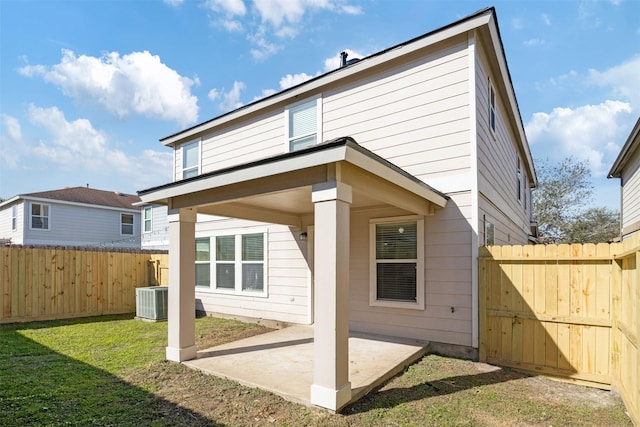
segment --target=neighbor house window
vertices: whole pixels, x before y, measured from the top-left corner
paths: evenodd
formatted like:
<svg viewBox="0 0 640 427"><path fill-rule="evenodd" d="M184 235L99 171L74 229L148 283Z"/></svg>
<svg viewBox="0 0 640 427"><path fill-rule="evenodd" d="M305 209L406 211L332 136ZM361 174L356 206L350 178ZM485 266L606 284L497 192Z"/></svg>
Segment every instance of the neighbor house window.
<svg viewBox="0 0 640 427"><path fill-rule="evenodd" d="M11 215L12 221L12 229L13 231L17 230L17 206L13 205L15 206L12 206L12 217Z"/></svg>
<svg viewBox="0 0 640 427"><path fill-rule="evenodd" d="M309 147L315 145L321 141L321 129L322 105L320 97L305 101L289 106L285 111L287 138L287 150L291 152Z"/></svg>
<svg viewBox="0 0 640 427"><path fill-rule="evenodd" d="M143 231L144 233L148 233L152 231L152 207L150 206L146 206L143 211L144 219Z"/></svg>
<svg viewBox="0 0 640 427"><path fill-rule="evenodd" d="M266 295L265 273L266 269L266 233L255 233L217 236L196 239L196 286L222 292L257 295Z"/></svg>
<svg viewBox="0 0 640 427"><path fill-rule="evenodd" d="M490 127L492 132L495 133L496 129L496 96L494 88L490 80L489 80L488 84L489 88L489 112L488 110L489 117L489 121Z"/></svg>
<svg viewBox="0 0 640 427"><path fill-rule="evenodd" d="M124 235L133 235L134 233L134 218L133 214L128 214L122 213L121 216L121 234Z"/></svg>
<svg viewBox="0 0 640 427"><path fill-rule="evenodd" d="M50 205L38 203L31 203L31 220L30 218L31 229L50 230Z"/></svg>
<svg viewBox="0 0 640 427"><path fill-rule="evenodd" d="M184 179L196 176L199 174L200 155L200 145L199 141L193 141L182 146L182 178Z"/></svg>
<svg viewBox="0 0 640 427"><path fill-rule="evenodd" d="M415 217L406 217L370 221L370 305L381 306L424 309L424 221Z"/></svg>

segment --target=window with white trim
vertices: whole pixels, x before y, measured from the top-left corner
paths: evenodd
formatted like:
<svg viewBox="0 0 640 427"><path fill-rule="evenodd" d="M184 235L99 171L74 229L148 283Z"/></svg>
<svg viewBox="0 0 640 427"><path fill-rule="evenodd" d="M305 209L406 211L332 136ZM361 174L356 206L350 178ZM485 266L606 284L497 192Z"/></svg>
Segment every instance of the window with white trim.
<svg viewBox="0 0 640 427"><path fill-rule="evenodd" d="M485 246L491 246L495 244L495 230L494 225L492 222L488 221L485 218L485 234Z"/></svg>
<svg viewBox="0 0 640 427"><path fill-rule="evenodd" d="M31 229L48 230L50 229L50 205L46 204L36 203L31 203L30 227Z"/></svg>
<svg viewBox="0 0 640 427"><path fill-rule="evenodd" d="M13 206L12 207L12 214L11 218L12 218L11 222L12 226L12 231L16 231L17 229L17 206L15 205Z"/></svg>
<svg viewBox="0 0 640 427"><path fill-rule="evenodd" d="M121 235L133 235L134 233L134 216L133 214L121 213Z"/></svg>
<svg viewBox="0 0 640 427"><path fill-rule="evenodd" d="M143 231L144 233L148 233L152 232L153 227L152 220L152 207L150 206L146 206L143 210Z"/></svg>
<svg viewBox="0 0 640 427"><path fill-rule="evenodd" d="M184 179L196 176L200 173L200 141L196 140L185 144L181 146L182 154L182 179Z"/></svg>
<svg viewBox="0 0 640 427"><path fill-rule="evenodd" d="M288 151L291 152L303 149L318 144L321 140L321 128L322 106L321 97L310 99L299 103L291 105L285 109L285 123L287 138L286 142Z"/></svg>
<svg viewBox="0 0 640 427"><path fill-rule="evenodd" d="M206 289L218 292L265 296L267 291L266 280L265 281L267 244L266 232L216 236L196 239L196 287L201 290Z"/></svg>
<svg viewBox="0 0 640 427"><path fill-rule="evenodd" d="M489 123L491 131L494 133L496 132L496 97L495 90L491 81L489 79L488 84L489 112L488 110L489 118Z"/></svg>
<svg viewBox="0 0 640 427"><path fill-rule="evenodd" d="M520 201L522 197L522 175L520 159L521 158L517 157L516 177L517 193L517 199Z"/></svg>
<svg viewBox="0 0 640 427"><path fill-rule="evenodd" d="M370 305L404 308L424 309L424 220L418 217L398 217L400 218L375 219L370 221Z"/></svg>

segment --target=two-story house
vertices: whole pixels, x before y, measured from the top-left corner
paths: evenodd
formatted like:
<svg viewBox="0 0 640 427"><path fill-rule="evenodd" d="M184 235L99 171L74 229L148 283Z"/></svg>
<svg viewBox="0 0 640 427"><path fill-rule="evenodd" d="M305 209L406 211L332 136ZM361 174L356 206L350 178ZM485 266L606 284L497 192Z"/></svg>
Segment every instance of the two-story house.
<svg viewBox="0 0 640 427"><path fill-rule="evenodd" d="M315 364L311 403L338 410L352 397L348 377L348 331L411 338L439 343L441 351L476 356L478 345L478 247L485 244L528 244L531 230L531 188L536 185L536 176L504 52L494 9L489 8L406 42L357 61L345 62L342 67L160 140L174 151L174 182L138 192L144 204L167 206L169 241L169 339L166 358L180 362L196 357L193 310L314 325Z"/></svg>
<svg viewBox="0 0 640 427"><path fill-rule="evenodd" d="M55 190L31 193L18 195L0 203L0 238L13 244L24 245L42 245L135 248L140 248L140 208L132 204L140 202L139 196L84 187L73 187Z"/></svg>
<svg viewBox="0 0 640 427"><path fill-rule="evenodd" d="M636 232L640 231L640 119L639 117L610 170L607 178L620 178L621 192L621 236L623 239Z"/></svg>

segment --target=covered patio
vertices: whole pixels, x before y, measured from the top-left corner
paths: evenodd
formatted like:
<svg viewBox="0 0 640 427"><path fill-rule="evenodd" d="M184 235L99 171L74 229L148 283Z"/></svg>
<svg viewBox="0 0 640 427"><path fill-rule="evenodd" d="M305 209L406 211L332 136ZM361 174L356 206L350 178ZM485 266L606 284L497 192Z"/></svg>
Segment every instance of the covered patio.
<svg viewBox="0 0 640 427"><path fill-rule="evenodd" d="M198 351L196 359L184 362L189 367L214 375L236 381L246 386L264 389L291 401L308 405L312 404L310 392L313 381L313 326L297 325L203 350ZM424 355L428 348L427 343L414 340L355 333L351 332L348 343L349 377L351 384L351 402L359 399Z"/></svg>
<svg viewBox="0 0 640 427"><path fill-rule="evenodd" d="M359 145L351 138L345 137L304 149L196 176L139 192L143 203L168 205L169 230L169 294L167 359L180 362L194 359L199 355L195 343L195 225L198 213L287 225L302 229L307 225L314 225L312 270L313 274L313 341L311 355L313 373L309 388L309 403L337 411L351 401L359 388L352 383L354 374L350 369L349 315L350 217L352 210L383 206L394 206L409 215L429 216L446 205L447 197L401 169ZM308 382L296 376L288 379L307 386ZM305 222L303 218L312 218L311 223Z"/></svg>

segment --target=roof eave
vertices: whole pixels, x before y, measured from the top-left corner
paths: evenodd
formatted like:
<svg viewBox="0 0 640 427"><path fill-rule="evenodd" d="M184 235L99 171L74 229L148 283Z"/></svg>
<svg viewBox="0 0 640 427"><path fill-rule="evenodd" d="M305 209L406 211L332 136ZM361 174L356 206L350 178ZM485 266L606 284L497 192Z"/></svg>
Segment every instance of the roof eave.
<svg viewBox="0 0 640 427"><path fill-rule="evenodd" d="M631 156L632 152L633 145L636 141L640 141L640 117L639 117L627 140L613 164L608 174L607 178L621 178L622 170Z"/></svg>

